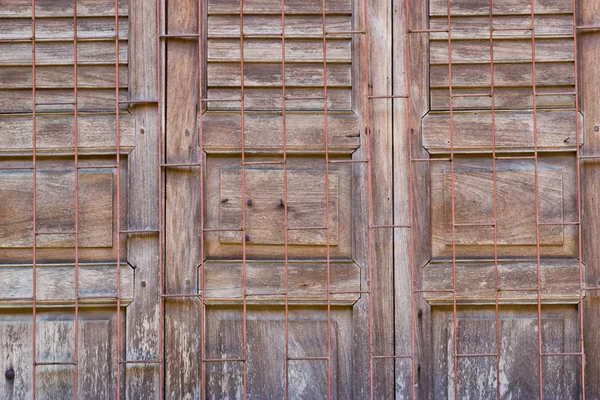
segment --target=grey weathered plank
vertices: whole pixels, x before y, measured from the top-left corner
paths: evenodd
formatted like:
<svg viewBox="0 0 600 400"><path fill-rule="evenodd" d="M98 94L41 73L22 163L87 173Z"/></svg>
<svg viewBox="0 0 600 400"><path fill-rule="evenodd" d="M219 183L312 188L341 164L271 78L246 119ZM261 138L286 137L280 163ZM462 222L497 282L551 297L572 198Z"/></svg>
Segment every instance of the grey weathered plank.
<svg viewBox="0 0 600 400"><path fill-rule="evenodd" d="M78 92L78 108L82 113L91 112L110 112L115 110L115 89L80 89ZM36 98L38 103L46 103L47 105L39 104L36 106L37 112L47 113L73 112L74 104L55 104L58 103L74 103L74 98L73 89L42 89L37 91ZM31 113L33 108L31 89L7 90L0 100L0 113ZM127 100L127 90L121 89L119 95L119 101ZM120 108L125 112L126 106L121 104Z"/></svg>
<svg viewBox="0 0 600 400"><path fill-rule="evenodd" d="M198 266L204 261L200 249L200 174L205 172L198 168L172 168L166 170L165 251L165 293L198 293ZM198 79L199 69L205 67L198 65L198 43L194 41L169 41L166 51L166 77L167 81L166 96L166 163L195 163L203 161L199 149L198 111L204 104L199 104ZM202 302L197 298L172 298L165 302L166 317L165 322L165 387L168 398L201 398L202 366L201 360L203 356L202 341ZM169 33L183 33L198 32L198 13L202 14L205 10L198 10L199 2L192 0L168 1L167 8ZM207 348L213 345L207 343Z"/></svg>
<svg viewBox="0 0 600 400"><path fill-rule="evenodd" d="M489 15L489 2L478 0L456 0L451 3L450 13L455 16L464 15L472 15L476 14L485 15ZM520 14L531 15L531 0L506 0L493 3L493 14ZM534 9L536 14L556 14L573 13L572 2L566 2L559 0L535 0ZM430 16L447 15L448 11L448 4L447 0L432 0L430 7Z"/></svg>
<svg viewBox="0 0 600 400"><path fill-rule="evenodd" d="M113 98L114 103L115 71L115 65L83 65L78 67L78 89L89 89L112 88ZM39 91L45 89L62 89L74 87L73 72L73 66L36 66L36 88ZM31 99L32 75L31 66L16 67L6 67L0 68L0 88L5 89L29 89L29 96ZM123 88L127 88L128 81L127 66L123 65L119 67L119 87Z"/></svg>
<svg viewBox="0 0 600 400"><path fill-rule="evenodd" d="M285 14L304 14L308 13L313 14L322 14L322 0L288 0L285 4ZM253 14L277 14L281 15L281 3L268 0L246 0L244 3L244 13ZM240 8L240 4L238 0L210 0L208 3L208 14L239 14ZM348 14L352 12L352 0L327 0L325 3L326 7L325 11L328 13L335 13L337 14L344 13Z"/></svg>
<svg viewBox="0 0 600 400"><path fill-rule="evenodd" d="M159 235L130 235L127 245L127 261L137 267L134 291L134 300L126 310L127 331L123 332L122 357L127 360L162 360L160 306L161 302L159 280ZM122 227L133 230L142 229L157 230L163 215L159 207L159 171L158 143L162 138L162 134L159 130L158 110L155 104L134 107L132 111L135 119L135 148L128 156L129 169L128 184L131 189L123 206L128 208L129 214L128 221L122 221ZM158 23L157 18L156 2L137 0L130 0L130 41L129 74L130 98L134 100L154 99L158 98L158 83L157 59L160 50L157 46L156 28ZM122 367L122 396L128 398L146 398L150 399L159 397L160 377L161 366L154 364L129 364Z"/></svg>
<svg viewBox="0 0 600 400"><path fill-rule="evenodd" d="M322 35L323 31L322 20L322 15L286 15L285 25L286 35ZM244 28L243 30L245 34L270 34L281 32L281 15L270 14L253 15L251 14L244 17ZM210 15L207 20L208 26L208 37L222 35L237 35L239 38L239 15ZM351 18L347 15L329 15L326 20L328 31L335 32L347 31L351 30ZM339 36L346 37L350 37L350 35L347 34Z"/></svg>
<svg viewBox="0 0 600 400"><path fill-rule="evenodd" d="M35 8L36 17L55 17L59 16L66 17L73 17L73 2L70 0L36 0L36 10ZM115 16L114 0L79 0L77 3L77 15L82 17L95 16ZM32 16L31 1L27 0L7 0L3 2L3 6L0 12L0 17L23 18L29 18ZM119 8L118 12L120 16L127 16L129 11L129 0L119 0Z"/></svg>
<svg viewBox="0 0 600 400"><path fill-rule="evenodd" d="M115 65L115 46L114 41L106 40L108 41L90 41L78 42L78 64L85 65ZM73 65L74 59L74 48L73 43L63 42L40 42L36 44L36 65ZM30 66L32 63L32 47L31 43L0 43L0 51L3 55L0 66ZM128 62L128 45L127 41L121 41L119 48L119 62L124 64Z"/></svg>
<svg viewBox="0 0 600 400"><path fill-rule="evenodd" d="M70 18L44 18L36 21L36 40L42 40L53 39L59 41L72 41L74 30L73 20ZM115 35L115 21L114 17L87 18L83 17L77 19L77 36L80 38L90 38L105 37ZM24 19L0 18L0 42L4 39L30 37L32 32L32 24L30 19L22 18ZM122 16L119 19L119 37L122 39L127 39L129 26L126 17Z"/></svg>

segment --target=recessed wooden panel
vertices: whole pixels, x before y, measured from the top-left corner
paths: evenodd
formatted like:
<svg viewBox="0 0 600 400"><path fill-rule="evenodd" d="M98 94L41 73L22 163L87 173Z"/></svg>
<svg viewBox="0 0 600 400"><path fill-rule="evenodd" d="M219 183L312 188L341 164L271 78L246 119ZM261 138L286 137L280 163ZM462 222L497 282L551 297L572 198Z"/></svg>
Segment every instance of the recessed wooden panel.
<svg viewBox="0 0 600 400"><path fill-rule="evenodd" d="M494 218L493 209L494 177L491 158L459 158L455 160L453 181L450 163L435 162L432 168L432 249L434 258L452 258L452 186L454 186L454 240L457 258L494 258ZM534 257L536 253L537 234L536 223L536 168L533 160L497 160L496 165L496 199L498 256L503 257ZM577 221L576 169L575 160L568 156L540 156L537 171L539 202L539 241L542 256L577 257L577 226L572 224Z"/></svg>
<svg viewBox="0 0 600 400"><path fill-rule="evenodd" d="M37 247L73 247L75 238L75 176L73 171L45 169L37 171ZM107 169L79 169L79 247L113 247L113 188L115 184L114 171ZM0 215L0 247L24 248L33 246L33 171L5 170L0 173L0 186L4 189L0 193L2 208Z"/></svg>
<svg viewBox="0 0 600 400"><path fill-rule="evenodd" d="M116 352L116 313L114 309L109 310L96 308L92 310L80 308L79 315L78 393L80 397L91 398L116 398L116 374L119 359ZM0 383L0 397L4 399L23 399L32 397L32 312L13 312L0 314L0 367L2 371L13 369L15 373L14 380L2 379ZM37 313L36 340L37 362L73 362L75 355L74 347L75 327L72 311L42 311ZM35 368L37 374L36 399L51 399L74 397L74 365L41 365Z"/></svg>
<svg viewBox="0 0 600 400"><path fill-rule="evenodd" d="M539 399L538 315L536 305L516 307L500 307L499 314L499 381L501 399L520 398ZM432 309L433 364L434 372L433 377L434 399L455 399L455 390L453 308L440 307ZM457 314L457 354L494 354L496 350L495 307L459 307ZM542 352L549 354L579 352L579 337L577 321L577 308L566 306L543 306L541 317ZM575 399L580 397L580 361L578 356L545 356L542 360L543 398ZM473 398L477 399L492 398L496 397L497 374L495 357L458 357L458 398Z"/></svg>
<svg viewBox="0 0 600 400"><path fill-rule="evenodd" d="M205 233L207 255L211 258L242 259L242 206L245 210L246 220L246 255L249 259L266 258L283 258L285 244L283 166L275 164L281 159L275 158L257 158L247 157L245 161L275 163L245 166L245 203L242 204L242 181L240 161L236 158L209 156L207 160L207 228L221 231ZM326 189L325 160L321 158L290 156L287 163L288 249L290 258L311 259L325 258L327 253L327 242L330 246L330 258L349 258L351 254L351 166L343 163L329 164L329 220L326 219ZM327 233L325 226L329 226L329 239Z"/></svg>
<svg viewBox="0 0 600 400"><path fill-rule="evenodd" d="M262 398L266 394L274 398L285 398L286 386L286 333L285 310L280 307L249 307L247 313L246 332L248 349L253 349L247 352L247 398ZM309 357L328 357L328 317L326 308L308 307L292 307L289 312L288 335L290 358ZM332 307L330 320L331 398L336 399L351 398L352 356L352 308ZM207 348L207 357L213 359L234 359L243 357L243 316L241 307L208 307L206 341L212 345ZM290 398L314 399L327 398L328 372L326 360L289 360L287 372ZM235 398L243 389L242 362L208 363L206 369L208 398Z"/></svg>
<svg viewBox="0 0 600 400"><path fill-rule="evenodd" d="M496 112L494 124L496 151L533 151L535 140L539 151L555 151L574 150L577 144L576 125L576 113L572 110L546 110L537 112L536 116L537 134L538 139L534 139L534 117L532 111L502 111ZM492 151L492 119L490 111L483 111L469 112L453 112L453 128L454 132L452 146L455 152L471 152L488 153ZM450 114L446 112L430 112L422 119L423 133L423 145L430 153L441 154L450 153L451 146L450 137ZM584 132L583 119L579 114L579 142L583 143Z"/></svg>
<svg viewBox="0 0 600 400"><path fill-rule="evenodd" d="M222 169L220 175L220 202L219 225L220 229L235 229L242 226L242 207L246 207L246 239L254 244L285 244L284 235L284 226L277 222L277 218L283 216L284 206L283 190L284 186L283 168L262 169L249 169L245 170L246 205L242 205L242 173L241 169ZM287 173L287 204L290 229L297 227L322 227L329 226L329 236L325 229L295 230L288 231L288 245L338 245L338 235L339 176L336 172L330 173L328 185L329 195L329 214L327 220L326 209L326 184L323 171L314 170L292 170ZM242 232L225 231L220 234L220 243L242 243Z"/></svg>

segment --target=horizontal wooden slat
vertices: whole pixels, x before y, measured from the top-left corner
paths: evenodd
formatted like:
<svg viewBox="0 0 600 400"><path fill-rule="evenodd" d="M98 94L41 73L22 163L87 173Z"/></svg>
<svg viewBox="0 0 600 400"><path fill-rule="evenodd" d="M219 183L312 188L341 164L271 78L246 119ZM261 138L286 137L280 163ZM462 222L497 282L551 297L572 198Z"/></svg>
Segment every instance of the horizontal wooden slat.
<svg viewBox="0 0 600 400"><path fill-rule="evenodd" d="M100 111L111 112L115 110L115 93L114 89L80 89L78 92L78 109L82 112ZM53 104L35 106L38 112L71 112L75 107L71 104L55 104L55 103L70 102L74 102L74 96L73 89L68 90L62 89L54 90L50 89L36 90L36 102L41 103L53 103ZM23 90L5 90L0 98L0 113L28 113L32 112L33 103L31 90ZM128 94L126 89L120 90L120 100L126 100ZM124 111L127 106L123 104L119 107Z"/></svg>
<svg viewBox="0 0 600 400"><path fill-rule="evenodd" d="M84 89L112 88L114 93L115 81L115 64L111 65L78 65L77 71L78 81L78 88ZM45 89L62 89L74 87L74 70L73 66L36 66L36 89L40 90ZM5 89L31 89L32 85L32 66L26 67L4 67L0 68L0 88ZM127 66L121 65L119 68L119 88L127 88L128 80L128 70Z"/></svg>
<svg viewBox="0 0 600 400"><path fill-rule="evenodd" d="M72 65L74 61L74 47L72 43L66 42L41 42L36 44L36 65ZM93 42L78 42L78 64L115 64L115 41L95 41ZM0 62L0 66L28 65L32 65L32 47L31 43L0 43L0 53L4 55ZM127 63L128 59L128 46L126 41L121 41L119 48L119 63Z"/></svg>
<svg viewBox="0 0 600 400"><path fill-rule="evenodd" d="M458 39L485 39L489 40L490 34L490 21L489 16L466 16L464 17L453 17L451 23L451 36L453 40ZM535 24L535 34L536 38L551 36L573 36L573 18L572 14L559 15L537 15L536 11ZM493 38L531 38L531 31L527 29L531 27L531 15L523 15L521 16L494 16L493 21L493 25L494 29L516 29L514 30L497 30L493 32ZM430 29L435 30L446 30L448 25L447 17L432 17L430 20ZM433 32L429 35L431 40L447 40L448 34L445 32Z"/></svg>
<svg viewBox="0 0 600 400"><path fill-rule="evenodd" d="M75 302L75 264L36 264L37 276L36 300L38 306L72 306ZM107 297L103 299L80 299L79 305L97 305L116 304L116 293L117 282L116 263L103 264L99 263L79 263L79 297ZM12 298L19 299L32 297L32 265L9 265L5 264L0 266L0 308L31 307L31 301L25 300L9 300ZM126 307L133 299L134 271L127 263L120 263L121 285L121 305Z"/></svg>
<svg viewBox="0 0 600 400"><path fill-rule="evenodd" d="M249 38L244 40L244 62L282 62L281 40L275 39L251 39ZM285 47L285 53L286 61L291 62L323 62L323 41L318 39L312 40L287 40ZM207 55L209 62L239 62L240 56L240 43L239 39L209 39ZM332 62L351 62L351 40L344 39L342 40L327 40L327 61Z"/></svg>
<svg viewBox="0 0 600 400"><path fill-rule="evenodd" d="M73 37L74 33L73 26L73 20L68 18L50 18L37 20L35 26L36 40L44 40L52 38L57 38L63 40ZM114 17L109 17L105 18L77 18L77 35L84 38L103 37L115 35L115 21ZM20 19L2 18L0 21L0 40L18 37L29 37L32 33L32 24L31 19ZM119 18L119 35L121 39L126 39L128 35L128 25L127 18Z"/></svg>
<svg viewBox="0 0 600 400"><path fill-rule="evenodd" d="M282 99L282 92L281 88L275 89L258 89L245 89L245 106L246 110L258 110L262 111L277 110L281 110L283 106ZM300 100L287 100L285 105L286 110L295 111L322 111L324 108L323 94L323 89L318 88L308 89L286 89L286 95L292 98L304 98ZM350 111L352 108L352 91L350 88L344 89L336 89L328 88L327 92L328 102L328 110L335 110ZM239 99L241 94L239 89L208 89L208 99ZM208 110L240 110L240 102L208 102Z"/></svg>
<svg viewBox="0 0 600 400"><path fill-rule="evenodd" d="M73 153L74 122L73 115L59 114L40 114L36 116L37 128L37 154L52 153ZM92 153L114 153L116 145L115 141L116 135L116 119L114 114L84 114L79 116L79 147L81 154ZM31 154L33 121L31 115L0 115L0 154ZM127 152L131 150L135 144L135 121L128 112L120 115L120 132L122 151Z"/></svg>
<svg viewBox="0 0 600 400"><path fill-rule="evenodd" d="M537 111L538 150L553 151L573 150L576 144L575 123L575 110L553 110L549 111ZM492 128L491 113L486 111L479 112L455 112L453 116L454 126L454 151L459 152L491 152L491 146ZM533 147L533 113L529 111L500 111L496 113L495 125L496 151L531 151ZM446 112L430 112L423 119L423 145L430 153L448 153L450 149L450 115ZM580 114L580 141L583 142L583 120Z"/></svg>
<svg viewBox="0 0 600 400"><path fill-rule="evenodd" d="M254 64L244 62L244 81L245 87L278 87L282 85L282 63L262 64ZM286 87L308 86L313 87L323 86L324 82L323 64L286 64L285 68L286 76ZM239 87L241 83L240 77L241 73L240 63L209 63L207 67L208 81L208 86L216 86ZM351 63L345 64L332 64L327 66L327 87L350 87L352 78Z"/></svg>
<svg viewBox="0 0 600 400"><path fill-rule="evenodd" d="M489 1L473 0L452 0L450 10L451 15L469 15L478 14L485 15L489 14ZM493 14L510 14L508 15L518 14L527 15L531 13L531 0L504 0L493 2ZM572 2L561 0L535 0L534 5L535 14L551 14L572 13ZM448 15L448 0L430 0L430 16Z"/></svg>
<svg viewBox="0 0 600 400"><path fill-rule="evenodd" d="M322 113L287 113L287 151L316 152L321 152L325 151L324 136L324 117ZM204 147L206 151L241 151L241 117L239 113L205 113L203 120ZM283 146L281 133L282 127L282 118L281 113L245 113L245 151L281 151ZM353 113L330 113L328 117L329 133L329 152L351 152L359 146L360 137L358 117Z"/></svg>
<svg viewBox="0 0 600 400"><path fill-rule="evenodd" d="M533 109L533 88L529 87L523 87L521 88L495 88L494 93L495 110L526 109ZM453 110L491 109L492 97L468 96L483 94L490 92L491 88L481 88L459 89L453 88L453 96L466 96L464 97L453 97L452 102ZM537 93L566 93L562 95L537 96L537 109L557 109L575 107L575 102L574 87L537 87ZM449 110L450 102L450 94L448 89L431 89L431 110Z"/></svg>
<svg viewBox="0 0 600 400"><path fill-rule="evenodd" d="M60 16L71 17L73 14L73 0L35 0L36 7L35 14L36 18ZM82 17L91 16L115 16L114 0L77 0L77 15ZM3 0L0 10L0 17L24 18L28 18L32 17L31 0ZM118 12L120 16L127 16L129 11L129 0L119 0L119 8Z"/></svg>
<svg viewBox="0 0 600 400"><path fill-rule="evenodd" d="M292 15L285 18L285 31L286 35L323 35L323 30L322 15ZM266 15L252 15L244 16L244 34L248 35L263 34L277 34L282 32L281 21L281 15ZM212 15L208 17L208 34L209 38L214 35L239 35L239 15ZM352 30L352 22L350 16L338 15L331 15L326 18L326 27L328 32L335 32L348 31Z"/></svg>
<svg viewBox="0 0 600 400"><path fill-rule="evenodd" d="M543 303L579 303L579 261L575 259L543 259L541 265L541 298ZM456 265L456 292L457 302L461 304L495 304L496 286L494 261L463 262L459 261ZM503 261L498 262L499 281L498 285L501 289L499 296L500 303L507 304L537 303L537 262L520 260L516 261ZM423 290L451 290L453 283L453 263L431 262L423 268ZM453 293L425 292L424 297L430 304L448 304L453 302ZM511 290L534 289L527 291L509 291Z"/></svg>
<svg viewBox="0 0 600 400"><path fill-rule="evenodd" d="M285 14L321 14L322 10L322 0L287 0L285 3ZM244 9L244 13L251 14L281 14L281 2L269 0L245 0L243 3ZM239 14L240 8L240 4L239 0L208 0L208 14ZM325 4L327 13L350 13L352 10L352 0L326 0Z"/></svg>
<svg viewBox="0 0 600 400"><path fill-rule="evenodd" d="M489 63L490 57L489 40L466 40L464 41L453 41L452 46L452 55L451 60L452 64ZM494 41L493 51L495 63L515 63L532 61L532 45L531 40L511 40L499 39ZM574 47L572 39L537 39L535 43L536 62L572 61L574 56ZM443 41L435 41L430 43L430 63L435 64L448 64L448 43Z"/></svg>
<svg viewBox="0 0 600 400"><path fill-rule="evenodd" d="M279 304L285 303L285 264L281 262L249 262L246 266L247 279L246 290L248 304L262 303ZM301 303L305 305L327 303L327 266L325 262L298 263L289 262L289 302L293 304ZM204 268L205 274L205 301L210 304L229 303L240 304L243 298L242 263L221 262L207 262ZM330 262L331 277L330 292L355 292L357 293L331 294L331 304L352 304L360 298L360 268L352 262ZM274 293L283 293L279 295L270 295Z"/></svg>
<svg viewBox="0 0 600 400"><path fill-rule="evenodd" d="M574 64L570 62L558 62L556 63L544 63L536 64L536 86L574 86ZM453 88L469 87L474 88L491 86L491 73L490 63L486 64L458 65L452 65ZM532 67L530 63L523 64L494 64L494 87L511 87L532 86ZM447 65L431 65L430 70L430 88L447 88L449 83L448 78L449 70Z"/></svg>

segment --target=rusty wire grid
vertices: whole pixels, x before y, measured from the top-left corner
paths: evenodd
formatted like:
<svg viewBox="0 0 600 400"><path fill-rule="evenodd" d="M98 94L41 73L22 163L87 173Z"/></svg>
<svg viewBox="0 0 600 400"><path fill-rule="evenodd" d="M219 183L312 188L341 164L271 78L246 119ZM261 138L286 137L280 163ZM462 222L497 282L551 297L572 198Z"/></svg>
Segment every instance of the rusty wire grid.
<svg viewBox="0 0 600 400"><path fill-rule="evenodd" d="M307 98L287 96L286 88L286 0L281 0L281 32L273 32L271 37L281 40L282 159L283 181L285 292L285 393L289 399L289 361L327 361L327 397L332 398L331 295L342 293L331 290L329 170L331 164L342 162L364 164L366 170L367 206L367 288L352 293L367 295L369 315L369 391L371 400L375 398L374 362L379 359L410 359L411 393L413 399L417 398L415 297L421 293L436 291L420 289L416 284L415 241L413 225L415 221L415 190L414 163L446 162L450 163L451 201L452 289L437 291L452 294L452 309L454 397L459 398L459 359L469 357L495 358L496 398L501 399L500 374L500 291L527 290L537 293L537 356L539 360L539 396L543 399L543 357L579 356L581 364L580 377L582 396L585 400L585 363L583 298L587 290L600 291L600 287L585 287L582 259L582 216L581 163L587 159L599 159L600 155L581 155L578 144L575 152L577 167L577 220L566 222L541 222L539 205L537 97L549 94L536 91L536 70L535 1L531 0L531 34L533 101L533 156L519 157L532 160L535 166L535 199L537 287L528 289L500 288L499 279L497 180L497 161L514 158L498 155L496 147L496 122L494 52L494 31L524 28L494 28L493 3L502 0L489 0L489 19L490 93L480 94L491 98L491 143L493 218L487 225L494 229L495 329L495 350L491 353L458 353L458 324L456 230L458 226L481 226L481 224L457 224L455 218L455 147L453 98L465 95L453 94L451 0L447 1L447 30L410 29L411 0L405 0L405 42L406 94L370 93L370 39L369 14L370 0L361 0L362 25L345 32L327 30L326 0L322 0L323 94L325 181L325 227L290 227L288 207L288 150L286 102ZM246 228L246 207L241 207L241 227L234 230L242 233L242 358L215 359L207 357L206 324L205 277L205 262L200 265L200 286L198 294L166 293L164 288L165 274L163 243L165 235L163 210L164 206L164 172L166 168L199 167L200 229L199 245L201 257L205 260L205 233L232 229L205 228L204 179L203 162L165 163L163 135L158 134L158 201L160 213L158 229L138 230L122 229L121 212L121 158L119 118L122 104L158 107L158 132L162 133L162 111L165 101L163 97L161 45L168 39L189 39L198 41L199 113L199 154L203 155L203 112L207 103L217 101L239 102L241 119L241 203L246 204L246 166L276 162L246 160L245 136L244 49L244 0L240 0L239 27L241 97L237 99L205 99L204 30L202 14L198 12L197 33L171 34L162 32L161 13L163 0L156 0L157 83L158 94L156 99L119 100L119 19L118 0L115 0L115 35L107 38L115 41L115 75L116 151L114 167L116 171L116 236L148 234L158 235L159 244L159 358L144 360L129 360L123 357L121 318L121 240L116 239L116 300L116 344L117 361L116 386L117 399L122 397L122 366L129 364L157 364L159 369L159 398L165 397L164 382L164 324L164 303L167 298L200 298L201 392L206 397L206 363L242 363L243 379L243 398L247 396L247 326L248 314ZM371 141L372 136L371 123L372 110L388 100L396 107L411 101L411 36L427 35L433 32L446 32L448 37L449 109L450 119L449 132L450 148L448 157L425 159L413 156L410 104L406 108L409 171L409 224L374 224ZM291 357L289 346L290 339L289 258L289 230L322 229L326 230L327 306L327 354L319 357ZM541 225L576 225L578 230L579 288L579 348L577 352L548 353L543 351L541 259L540 229ZM376 354L374 348L374 298L379 295L373 289L373 251L377 246L372 233L377 229L408 229L410 233L410 271L411 309L404 312L410 313L411 329L411 352L406 354ZM366 106L365 116L365 159L330 160L328 111L327 52L327 37L344 33L363 41L365 79L361 88ZM94 298L79 296L79 184L78 123L78 76L77 43L101 38L79 37L77 33L77 0L73 1L73 46L74 52L73 89L74 147L75 229L75 247L74 360L65 362L39 362L36 355L37 293L37 266L36 241L38 236L55 232L37 231L37 199L36 106L49 104L36 101L36 41L43 40L36 37L36 0L31 0L31 38L13 38L13 41L31 42L32 56L32 166L33 174L33 202L32 297L25 299L32 302L32 398L36 397L36 367L48 365L72 365L74 369L74 397L78 398L79 348L79 300ZM578 56L577 33L582 30L598 30L598 26L577 26L577 0L573 0L573 16L576 144L580 143ZM198 10L203 10L203 0L198 0ZM278 292L261 295L283 295Z"/></svg>

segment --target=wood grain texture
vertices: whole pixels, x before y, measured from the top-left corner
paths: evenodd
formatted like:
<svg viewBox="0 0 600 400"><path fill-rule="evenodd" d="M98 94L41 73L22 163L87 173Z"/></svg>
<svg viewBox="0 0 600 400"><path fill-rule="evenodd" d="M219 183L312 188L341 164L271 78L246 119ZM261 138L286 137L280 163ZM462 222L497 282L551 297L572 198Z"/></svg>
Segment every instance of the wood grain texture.
<svg viewBox="0 0 600 400"><path fill-rule="evenodd" d="M79 310L79 370L79 397L105 399L116 398L116 377L119 358L115 352L117 319L113 308L84 308ZM4 399L24 399L32 397L32 352L31 348L32 334L32 317L30 311L8 311L0 313L0 368L4 371L12 368L16 374L13 380L3 379L0 385L0 396ZM40 310L37 316L37 362L72 362L74 358L74 346L75 326L72 310ZM70 365L52 365L37 367L37 384L36 399L52 399L74 396L74 367Z"/></svg>
<svg viewBox="0 0 600 400"><path fill-rule="evenodd" d="M293 358L306 357L326 357L328 353L328 322L331 327L330 333L331 353L331 399L352 398L352 376L353 352L352 312L350 307L331 307L331 317L328 318L326 307L292 306L289 313L289 356ZM285 398L285 351L286 347L285 316L283 307L249 306L247 314L247 333L248 347L255 350L248 352L247 371L247 398L262 397L267 393L275 398ZM243 315L240 307L214 307L209 310L207 317L207 342L215 344L208 349L207 356L211 358L235 359L243 356L242 335ZM327 362L323 360L289 360L289 390L290 398L326 398L328 393ZM227 362L225 363L208 363L207 368L207 398L234 398L243 392L242 371L240 362Z"/></svg>
<svg viewBox="0 0 600 400"><path fill-rule="evenodd" d="M166 196L165 225L165 293L197 293L199 289L198 267L204 260L200 250L201 231L200 189L201 175L205 173L203 168L170 168L166 170L165 192ZM192 163L205 162L199 150L199 112L205 104L200 103L198 76L200 68L204 71L205 66L198 65L198 43L194 41L169 41L166 47L166 126L166 163ZM202 398L202 354L206 355L201 347L202 339L203 310L201 301L196 298L174 298L165 300L165 397L170 399L189 398ZM205 3L192 0L168 1L166 8L168 32L174 34L186 34L198 32L198 12L204 18L205 9L198 9L199 3L203 8ZM221 134L226 141L229 134L222 130ZM214 346L207 342L206 349Z"/></svg>
<svg viewBox="0 0 600 400"><path fill-rule="evenodd" d="M600 136L596 130L600 125L599 115L600 111L599 90L597 83L600 79L600 70L598 66L600 62L600 36L590 32L581 35L579 40L580 72L580 89L583 112L585 120L585 144L582 149L582 154L593 155L600 155ZM597 194L600 189L597 184L600 180L600 163L596 160L586 160L582 165L582 212L584 217L582 222L583 240L582 244L583 258L586 267L583 284L587 287L595 287L600 286L600 248L596 239L600 233L600 222L597 217L600 213L600 205ZM586 380L585 385L586 399L600 400L600 381L588 378L600 375L600 352L596 351L600 346L600 331L596 328L600 323L600 291L590 290L585 293L585 298L582 305L584 316L584 343L586 352L585 367ZM596 2L581 1L579 10L581 15L579 23L583 25L595 25L600 24L600 4Z"/></svg>
<svg viewBox="0 0 600 400"><path fill-rule="evenodd" d="M545 259L541 263L541 296L543 304L552 304L579 303L579 261L575 259ZM495 304L496 289L495 272L495 266L493 261L475 261L473 262L458 262L456 267L457 275L457 303L462 304ZM499 298L500 304L537 304L537 290L523 291L537 287L537 262L519 260L507 261L501 260L498 265L500 294ZM452 289L452 263L446 262L430 262L423 270L424 289L433 291L425 293L425 297L428 302L435 305L453 304L453 293L432 292Z"/></svg>
<svg viewBox="0 0 600 400"><path fill-rule="evenodd" d="M288 296L289 304L300 304L307 305L314 304L327 305L327 266L325 262L290 262L288 268L289 289ZM247 304L285 304L285 264L281 262L268 262L263 261L247 263L247 284L246 288ZM222 262L209 261L205 267L205 301L209 304L241 304L243 297L242 267L241 263ZM343 304L352 306L360 297L360 268L352 262L336 262L330 264L330 292L346 292L342 294L331 294L331 303L337 305ZM273 293L283 293L280 295L269 295Z"/></svg>
<svg viewBox="0 0 600 400"><path fill-rule="evenodd" d="M53 39L56 41L70 41L72 44L72 39L74 32L74 24L70 15L62 15L61 17L49 18L44 18L37 20L35 26L36 40L44 40ZM115 35L115 28L114 11L112 16L91 18L85 17L78 17L77 22L77 35L81 38L94 38L105 37ZM0 18L0 40L13 38L17 37L21 38L31 36L32 30L31 18ZM129 26L127 22L127 17L120 13L119 24L119 38L127 39Z"/></svg>
<svg viewBox="0 0 600 400"><path fill-rule="evenodd" d="M489 3L484 1L472 0L457 0L452 2L450 10L450 14L454 16L470 15L477 14L489 16ZM527 15L531 14L531 0L507 0L494 3L492 11L494 14ZM534 5L535 14L559 14L572 13L572 3L558 0L535 0ZM430 7L430 16L447 15L448 9L448 4L446 0L431 0Z"/></svg>
<svg viewBox="0 0 600 400"><path fill-rule="evenodd" d="M35 0L36 7L35 11L36 17L72 17L73 13L73 2L69 0ZM83 17L115 16L114 0L78 0L77 5L77 15ZM31 2L26 0L6 0L0 12L0 17L21 18L30 18L32 14ZM118 12L120 16L127 16L129 12L129 0L118 0L119 7Z"/></svg>
<svg viewBox="0 0 600 400"><path fill-rule="evenodd" d="M494 228L489 226L459 226L463 224L491 224L493 220L493 179L491 158L456 158L454 169L454 180L455 230L456 257L460 259L483 258L493 259ZM496 195L498 256L502 258L509 257L536 257L535 167L533 160L499 160L496 164ZM575 160L568 155L560 156L540 156L538 163L539 209L539 223L567 224L577 221L577 185ZM452 219L451 206L452 195L449 163L436 162L432 165L431 186L432 204L432 254L434 258L452 259ZM540 239L542 257L577 257L578 235L576 225L542 225L540 229Z"/></svg>
<svg viewBox="0 0 600 400"><path fill-rule="evenodd" d="M133 301L126 311L127 330L122 332L123 340L123 360L160 360L162 356L159 334L160 315L159 258L159 235L128 235L127 250L127 261L137 267ZM128 201L122 205L129 211L128 221L122 220L123 228L134 230L159 230L159 219L163 217L163 211L159 209L159 172L158 144L163 135L159 130L158 110L156 104L133 106L131 111L135 120L135 149L128 156L130 172L128 183L131 189L128 195ZM130 39L129 44L131 51L129 58L129 95L132 100L158 99L158 81L157 60L160 50L157 46L156 28L157 24L157 3L139 0L130 0ZM126 398L157 398L159 394L159 366L155 364L129 364L122 367L122 396Z"/></svg>
<svg viewBox="0 0 600 400"><path fill-rule="evenodd" d="M457 372L459 377L458 398L488 398L496 396L496 384L500 384L500 395L504 398L539 398L539 380L538 357L531 357L538 347L538 335L536 331L538 323L536 306L500 307L500 347L499 351L500 363L500 382L496 381L496 360L492 357L465 357L459 359ZM432 344L436 378L434 382L434 399L455 398L454 373L454 337L452 307L438 307L433 315ZM493 307L459 307L457 318L457 332L458 346L456 350L459 354L485 354L495 352L495 311ZM576 352L578 347L577 309L573 306L543 306L541 318L542 338L542 353ZM581 367L577 356L543 357L543 398L579 398L581 394L578 381Z"/></svg>
<svg viewBox="0 0 600 400"><path fill-rule="evenodd" d="M538 135L537 139L538 151L573 151L576 145L576 122L574 110L539 110L536 115ZM491 112L486 111L468 112L453 112L454 137L453 146L456 153L470 152L483 153L490 153L492 149L492 127ZM496 151L502 152L511 151L517 152L532 151L534 146L533 137L533 113L529 111L497 111L495 119L495 131ZM423 119L423 145L431 154L447 154L450 149L449 129L450 125L450 114L446 112L430 112ZM579 135L580 143L584 140L583 133L584 125L580 114Z"/></svg>
<svg viewBox="0 0 600 400"><path fill-rule="evenodd" d="M285 5L285 14L309 14L322 15L322 0L288 0ZM274 14L281 15L281 3L268 0L245 0L243 12L250 14ZM208 14L239 14L240 8L240 3L236 0L208 0ZM325 13L338 14L348 14L352 12L352 0L327 0L325 4L326 6Z"/></svg>
<svg viewBox="0 0 600 400"><path fill-rule="evenodd" d="M44 264L37 265L37 290L36 295L37 307L73 307L75 300L75 264ZM83 307L89 305L116 305L116 263L79 263L79 305ZM31 301L15 300L10 299L22 299L32 296L32 265L14 264L1 264L0 271L2 301L0 307L12 310L18 307L30 309ZM121 306L126 306L133 300L134 270L127 264L121 264ZM106 297L101 299L90 297Z"/></svg>

